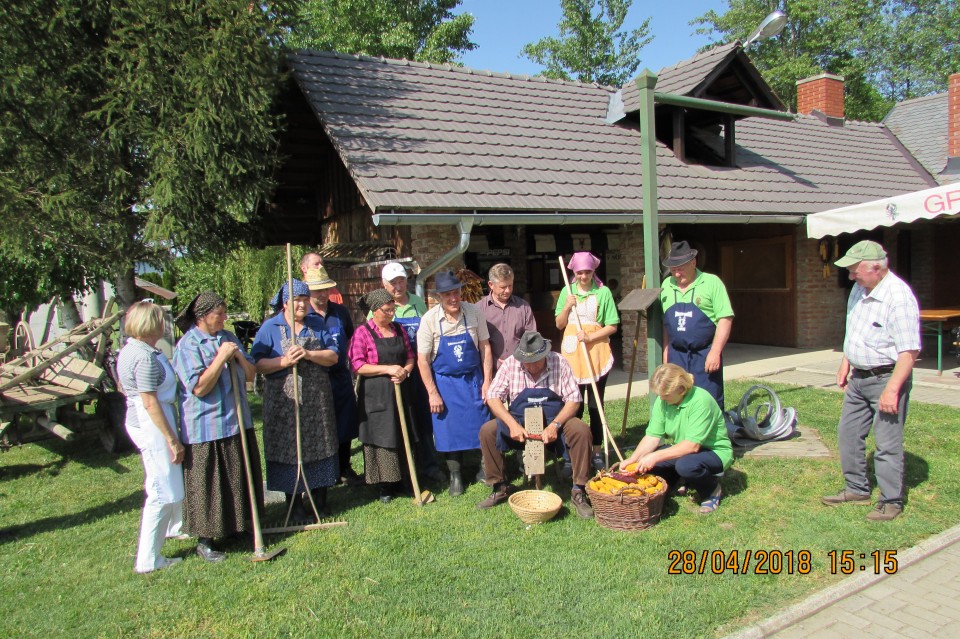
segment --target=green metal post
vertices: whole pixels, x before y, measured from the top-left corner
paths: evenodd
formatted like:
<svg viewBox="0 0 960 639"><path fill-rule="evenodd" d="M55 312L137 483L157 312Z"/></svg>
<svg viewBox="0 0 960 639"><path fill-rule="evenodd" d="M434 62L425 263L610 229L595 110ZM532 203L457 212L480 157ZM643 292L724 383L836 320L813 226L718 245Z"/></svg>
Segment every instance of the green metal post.
<svg viewBox="0 0 960 639"><path fill-rule="evenodd" d="M654 88L657 82L657 76L648 69L644 69L635 81L640 94L640 106L639 113L642 149L644 263L647 287L654 288L660 285L659 233L657 188L656 145L654 105ZM662 311L659 304L653 304L647 311L647 353L648 377L662 363L663 353L662 328Z"/></svg>

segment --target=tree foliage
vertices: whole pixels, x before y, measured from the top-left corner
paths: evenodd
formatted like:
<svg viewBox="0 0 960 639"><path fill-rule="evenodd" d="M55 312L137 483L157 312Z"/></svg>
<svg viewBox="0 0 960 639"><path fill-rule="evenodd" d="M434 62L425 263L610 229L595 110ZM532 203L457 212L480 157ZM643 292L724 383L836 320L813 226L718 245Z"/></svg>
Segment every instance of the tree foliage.
<svg viewBox="0 0 960 639"><path fill-rule="evenodd" d="M636 29L627 32L621 29L633 0L560 0L563 17L558 25L559 37L548 37L524 46L520 54L545 67L544 76L557 79L595 82L603 85L618 86L632 78L640 63L639 51L654 39L649 33L649 17Z"/></svg>
<svg viewBox="0 0 960 639"><path fill-rule="evenodd" d="M360 55L380 56L438 63L455 62L463 52L475 49L476 45L470 39L474 17L466 12L455 16L452 11L459 5L461 0L306 0L303 10L303 22L289 38L290 47L329 50Z"/></svg>
<svg viewBox="0 0 960 639"><path fill-rule="evenodd" d="M873 121L881 119L896 101L945 89L947 74L960 68L960 49L955 38L944 38L944 33L960 34L960 13L954 0L864 0L841 2L833 0L729 0L729 9L721 14L711 10L690 24L701 25L697 32L717 37L717 42L743 41L769 12L778 9L788 14L789 21L783 33L775 38L754 43L749 50L749 55L778 95L792 108L796 108L796 81L823 72L841 75L845 80L847 118Z"/></svg>
<svg viewBox="0 0 960 639"><path fill-rule="evenodd" d="M0 50L0 247L5 258L36 269L34 280L40 283L56 263L41 248L68 253L74 258L59 279L72 290L82 290L90 275L110 275L128 304L135 261L163 263L178 249L198 253L227 250L243 237L249 215L270 190L280 119L272 107L280 76L280 42L291 23L292 2L250 3L246 0L117 0L107 3L90 0L15 0L0 8L5 44Z"/></svg>

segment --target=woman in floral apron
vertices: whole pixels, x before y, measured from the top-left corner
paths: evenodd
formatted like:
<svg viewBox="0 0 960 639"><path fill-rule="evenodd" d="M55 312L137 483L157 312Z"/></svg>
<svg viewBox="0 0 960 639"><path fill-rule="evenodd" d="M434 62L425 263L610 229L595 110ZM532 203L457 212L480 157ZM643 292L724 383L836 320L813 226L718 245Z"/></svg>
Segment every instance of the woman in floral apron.
<svg viewBox="0 0 960 639"><path fill-rule="evenodd" d="M580 343L586 344L588 355L592 364L600 404L602 404L607 377L613 366L614 360L609 338L615 334L620 321L612 293L596 276L596 270L600 263L600 259L588 252L576 252L566 266L575 274L569 288L561 290L556 307L556 327L563 332L561 352L573 369L584 400L577 414L577 418L582 418L585 406L589 401L589 416L594 450L591 462L598 471L604 465L600 450L602 439L602 426L599 406L590 384L591 376L590 367L583 355ZM582 330L578 329L574 313L579 315Z"/></svg>

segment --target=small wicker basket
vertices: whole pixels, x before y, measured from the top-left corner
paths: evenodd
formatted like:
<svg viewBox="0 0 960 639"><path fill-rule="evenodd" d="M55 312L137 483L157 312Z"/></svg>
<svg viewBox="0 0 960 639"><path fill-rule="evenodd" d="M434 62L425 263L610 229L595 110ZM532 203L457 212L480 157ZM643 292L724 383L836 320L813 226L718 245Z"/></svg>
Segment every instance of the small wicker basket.
<svg viewBox="0 0 960 639"><path fill-rule="evenodd" d="M508 502L512 510L524 523L531 524L541 523L549 520L556 516L562 506L562 498L554 493L538 490L524 490L511 495Z"/></svg>
<svg viewBox="0 0 960 639"><path fill-rule="evenodd" d="M641 530L649 528L659 521L661 514L667 488L666 483L661 477L657 477L661 486L660 490L653 494L636 495L612 494L596 491L587 486L587 490L595 515L597 523L609 529L625 531Z"/></svg>

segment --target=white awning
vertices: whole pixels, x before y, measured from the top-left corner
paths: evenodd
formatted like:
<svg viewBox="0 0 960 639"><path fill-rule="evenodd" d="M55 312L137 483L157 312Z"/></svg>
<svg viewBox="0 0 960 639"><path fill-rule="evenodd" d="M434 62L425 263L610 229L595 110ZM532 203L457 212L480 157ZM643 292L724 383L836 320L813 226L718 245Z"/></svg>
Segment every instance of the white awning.
<svg viewBox="0 0 960 639"><path fill-rule="evenodd" d="M873 229L879 226L892 226L898 223L907 223L922 219L931 219L941 216L955 216L960 214L960 182L893 197L812 214L806 217L808 238L817 238Z"/></svg>

